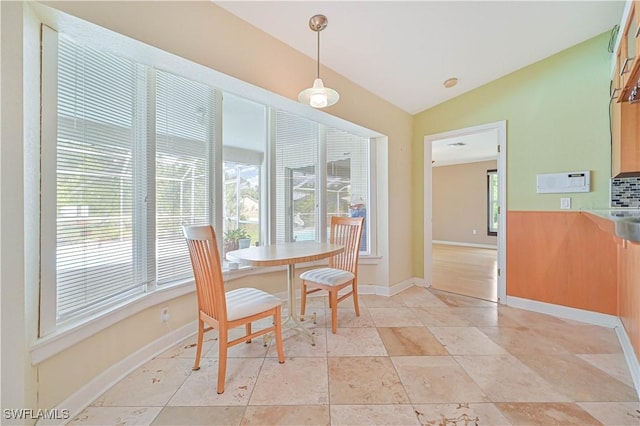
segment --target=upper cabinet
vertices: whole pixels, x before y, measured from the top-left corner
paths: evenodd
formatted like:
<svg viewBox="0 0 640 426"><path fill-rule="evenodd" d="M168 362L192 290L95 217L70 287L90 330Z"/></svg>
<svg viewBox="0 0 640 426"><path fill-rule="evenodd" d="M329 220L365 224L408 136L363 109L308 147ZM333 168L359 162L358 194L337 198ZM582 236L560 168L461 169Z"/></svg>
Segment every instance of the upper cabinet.
<svg viewBox="0 0 640 426"><path fill-rule="evenodd" d="M612 81L611 125L612 129L612 175L617 176L629 174L640 174L640 37L640 0L630 1L629 12L621 25L621 35L616 52L616 66Z"/></svg>
<svg viewBox="0 0 640 426"><path fill-rule="evenodd" d="M616 85L618 89L618 101L622 102L627 101L640 101L640 93L638 93L638 79L640 79L640 44L638 41L638 36L640 12L640 1L633 1L630 6L629 13L621 29L622 33L617 52L617 75L614 77L618 80Z"/></svg>

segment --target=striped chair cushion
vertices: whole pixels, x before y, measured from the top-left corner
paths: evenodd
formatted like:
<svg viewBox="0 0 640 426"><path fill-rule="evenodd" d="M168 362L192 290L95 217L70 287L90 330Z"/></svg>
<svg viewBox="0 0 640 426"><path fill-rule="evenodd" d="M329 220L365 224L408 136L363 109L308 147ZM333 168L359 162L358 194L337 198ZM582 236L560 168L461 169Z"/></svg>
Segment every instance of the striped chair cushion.
<svg viewBox="0 0 640 426"><path fill-rule="evenodd" d="M355 278L354 274L348 271L338 269L328 268L320 268L307 271L300 275L300 278L304 280L326 285L333 286L343 284L348 282Z"/></svg>
<svg viewBox="0 0 640 426"><path fill-rule="evenodd" d="M225 293L227 305L227 319L231 321L249 316L266 311L275 307L281 305L282 301L278 298L270 294L254 288L239 288Z"/></svg>

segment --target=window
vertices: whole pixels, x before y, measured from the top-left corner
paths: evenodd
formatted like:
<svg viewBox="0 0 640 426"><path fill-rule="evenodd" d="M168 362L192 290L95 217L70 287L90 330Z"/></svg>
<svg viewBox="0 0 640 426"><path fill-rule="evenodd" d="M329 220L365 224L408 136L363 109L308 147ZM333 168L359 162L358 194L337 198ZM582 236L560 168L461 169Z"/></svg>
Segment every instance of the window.
<svg viewBox="0 0 640 426"><path fill-rule="evenodd" d="M362 252L368 252L368 241L367 200L369 192L369 140L335 128L327 128L327 177L326 181L327 199L327 234L329 236L331 216L365 217L365 221L360 250Z"/></svg>
<svg viewBox="0 0 640 426"><path fill-rule="evenodd" d="M496 236L498 231L499 218L498 185L498 177L497 170L487 170L487 211L488 235L492 236Z"/></svg>
<svg viewBox="0 0 640 426"><path fill-rule="evenodd" d="M267 136L266 107L234 95L225 93L223 100L223 199L223 254L229 251L266 241L266 236L262 233L267 227L262 225L266 220L265 211L266 187L261 183L265 180L264 166Z"/></svg>
<svg viewBox="0 0 640 426"><path fill-rule="evenodd" d="M40 336L50 335L62 326L70 326L155 291L192 280L192 268L180 226L184 224L212 224L219 233L220 249L227 250L227 235L242 229L251 244L265 244L286 241L327 240L331 216L361 215L367 217L362 252L371 253L368 208L371 146L369 139L313 120L227 93L223 97L201 73L192 79L85 46L48 28L43 29L42 138L42 272Z"/></svg>
<svg viewBox="0 0 640 426"><path fill-rule="evenodd" d="M280 216L277 217L278 241L327 240L330 230L331 216L359 216L366 217L367 199L369 192L369 139L341 130L319 124L283 111L276 111L276 157L277 193ZM367 225L362 240L361 251L368 252Z"/></svg>
<svg viewBox="0 0 640 426"><path fill-rule="evenodd" d="M59 324L152 289L156 286L179 282L192 276L191 265L181 229L183 223L210 223L214 217L209 198L213 182L213 157L215 105L215 91L207 86L75 43L61 35L58 39L57 83L56 184L55 323Z"/></svg>

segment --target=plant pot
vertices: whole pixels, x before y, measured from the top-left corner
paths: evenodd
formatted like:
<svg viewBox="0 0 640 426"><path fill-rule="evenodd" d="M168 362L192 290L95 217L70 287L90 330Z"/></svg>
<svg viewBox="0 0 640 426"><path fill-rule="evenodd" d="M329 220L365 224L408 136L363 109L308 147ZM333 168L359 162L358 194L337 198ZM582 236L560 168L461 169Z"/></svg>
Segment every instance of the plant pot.
<svg viewBox="0 0 640 426"><path fill-rule="evenodd" d="M249 238L242 238L238 240L238 248L241 249L250 247L251 239Z"/></svg>

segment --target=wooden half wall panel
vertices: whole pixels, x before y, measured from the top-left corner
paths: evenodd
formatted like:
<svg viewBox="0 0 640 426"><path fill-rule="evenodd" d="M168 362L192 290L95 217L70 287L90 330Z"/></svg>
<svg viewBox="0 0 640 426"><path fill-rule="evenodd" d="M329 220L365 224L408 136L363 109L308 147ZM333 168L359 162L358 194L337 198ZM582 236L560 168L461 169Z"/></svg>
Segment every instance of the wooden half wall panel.
<svg viewBox="0 0 640 426"><path fill-rule="evenodd" d="M548 303L613 315L617 315L617 249L615 240L612 234L605 231L583 213L576 212L510 211L507 214L507 295Z"/></svg>
<svg viewBox="0 0 640 426"><path fill-rule="evenodd" d="M619 316L635 351L636 357L640 360L640 243L634 243L627 241L621 242L618 247L619 276L618 274L619 284L618 300L619 306Z"/></svg>

